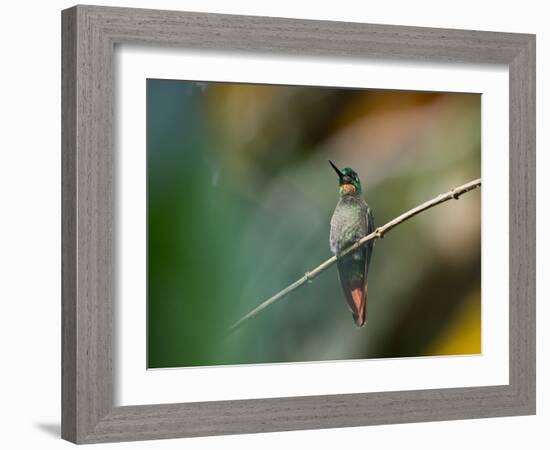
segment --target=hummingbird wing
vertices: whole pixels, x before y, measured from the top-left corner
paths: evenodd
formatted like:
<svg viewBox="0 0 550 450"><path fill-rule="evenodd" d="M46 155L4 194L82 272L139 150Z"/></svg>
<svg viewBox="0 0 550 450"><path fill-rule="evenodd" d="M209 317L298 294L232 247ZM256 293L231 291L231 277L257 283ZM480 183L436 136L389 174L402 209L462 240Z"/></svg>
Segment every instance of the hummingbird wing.
<svg viewBox="0 0 550 450"><path fill-rule="evenodd" d="M374 215L371 208L367 206L366 215L367 224L367 228L366 235L370 234L375 231L376 228L374 219ZM368 269L372 255L374 243L374 240L370 240L366 245L367 251L367 262L365 268L365 281L368 273Z"/></svg>
<svg viewBox="0 0 550 450"><path fill-rule="evenodd" d="M363 325L366 320L366 315L368 292L368 272L372 255L374 243L374 240L370 240L364 247L366 252L366 259L364 267L364 287L363 292L364 296L363 300L364 304L364 308ZM375 226L374 217L371 208L367 206L366 220L367 224L367 228L366 235L367 235L375 231Z"/></svg>
<svg viewBox="0 0 550 450"><path fill-rule="evenodd" d="M358 327L364 326L366 319L366 315L368 291L367 276L373 248L374 241L369 241L366 245L342 258L337 261L338 272L340 281L346 300L348 306L353 315L355 323ZM375 230L374 218L371 209L365 204L363 220L364 219L363 236L367 235Z"/></svg>

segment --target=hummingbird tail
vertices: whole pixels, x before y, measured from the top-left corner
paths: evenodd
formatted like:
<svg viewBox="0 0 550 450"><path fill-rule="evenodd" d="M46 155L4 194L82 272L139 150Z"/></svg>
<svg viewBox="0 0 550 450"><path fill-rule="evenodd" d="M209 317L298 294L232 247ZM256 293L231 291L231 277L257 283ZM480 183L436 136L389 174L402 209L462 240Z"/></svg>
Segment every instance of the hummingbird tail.
<svg viewBox="0 0 550 450"><path fill-rule="evenodd" d="M343 292L349 309L353 316L355 324L359 327L364 326L366 321L367 295L366 273L364 274L358 271L367 270L359 266L359 262L351 257L347 256L337 261L338 273Z"/></svg>
<svg viewBox="0 0 550 450"><path fill-rule="evenodd" d="M355 306L353 315L355 323L358 327L363 327L366 322L366 314L367 292L367 284L365 283L364 291L362 288L358 287L352 290L351 295Z"/></svg>

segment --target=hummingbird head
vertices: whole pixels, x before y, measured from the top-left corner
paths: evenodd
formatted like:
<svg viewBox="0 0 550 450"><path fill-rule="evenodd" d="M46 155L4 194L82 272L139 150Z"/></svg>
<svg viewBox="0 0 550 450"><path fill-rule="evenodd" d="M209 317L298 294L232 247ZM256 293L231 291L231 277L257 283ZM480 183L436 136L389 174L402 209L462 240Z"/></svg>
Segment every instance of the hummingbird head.
<svg viewBox="0 0 550 450"><path fill-rule="evenodd" d="M353 169L349 168L345 168L341 170L337 168L337 166L333 162L329 160L329 162L334 170L335 170L339 177L340 195L361 194L361 184L359 178L357 174Z"/></svg>

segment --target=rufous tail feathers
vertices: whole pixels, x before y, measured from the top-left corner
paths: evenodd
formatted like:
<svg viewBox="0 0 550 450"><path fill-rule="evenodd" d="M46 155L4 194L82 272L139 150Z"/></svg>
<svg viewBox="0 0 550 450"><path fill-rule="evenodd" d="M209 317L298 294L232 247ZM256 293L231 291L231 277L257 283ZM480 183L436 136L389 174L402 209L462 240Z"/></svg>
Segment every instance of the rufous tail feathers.
<svg viewBox="0 0 550 450"><path fill-rule="evenodd" d="M355 323L358 327L363 327L366 322L366 314L367 292L367 284L365 283L364 291L359 287L353 289L351 293L352 297L355 307L355 311L356 311L353 315Z"/></svg>

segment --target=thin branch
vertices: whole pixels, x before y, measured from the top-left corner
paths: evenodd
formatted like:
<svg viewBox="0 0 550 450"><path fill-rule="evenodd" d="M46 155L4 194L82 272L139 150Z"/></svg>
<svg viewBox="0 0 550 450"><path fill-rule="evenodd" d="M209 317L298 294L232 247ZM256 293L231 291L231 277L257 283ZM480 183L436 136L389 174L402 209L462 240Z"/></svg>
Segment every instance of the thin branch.
<svg viewBox="0 0 550 450"><path fill-rule="evenodd" d="M481 179L477 179L452 189L404 213L383 225L379 227L373 232L362 238L339 254L338 257L333 256L322 263L314 269L306 273L299 279L260 304L232 325L229 330L229 334L237 329L248 320L270 305L274 303L307 282L311 283L314 278L334 264L337 260L364 245L369 241L378 238L382 238L390 230L420 213L440 204L452 199L457 199L463 194L476 188L481 186Z"/></svg>

